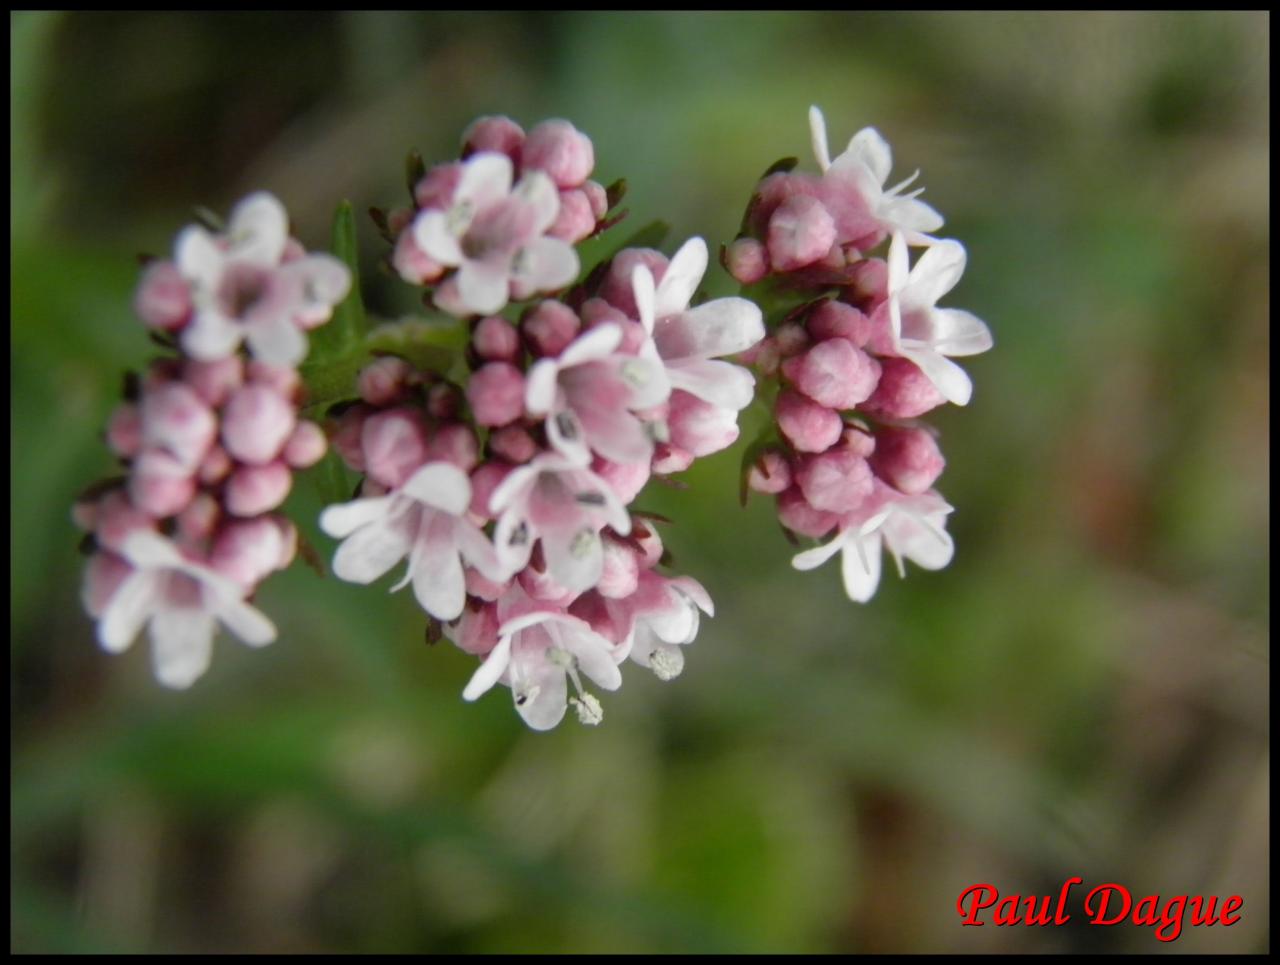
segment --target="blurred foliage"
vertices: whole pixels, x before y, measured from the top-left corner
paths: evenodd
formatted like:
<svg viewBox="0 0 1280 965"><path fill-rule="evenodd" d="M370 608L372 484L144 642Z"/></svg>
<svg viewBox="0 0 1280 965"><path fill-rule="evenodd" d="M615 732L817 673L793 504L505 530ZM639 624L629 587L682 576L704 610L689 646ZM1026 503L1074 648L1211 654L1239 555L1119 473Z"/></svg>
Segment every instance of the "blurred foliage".
<svg viewBox="0 0 1280 965"><path fill-rule="evenodd" d="M864 14L833 13L207 14L11 13L11 948L16 951L1251 951L1269 946L1269 549L1269 15L1248 13ZM164 252L197 203L220 212L254 188L278 193L308 246L324 247L334 207L402 204L405 151L443 159L476 114L569 118L595 140L599 179L627 178L634 220L669 219L668 251L689 234L731 239L756 176L778 157L809 154L805 109L821 104L835 142L872 123L893 143L899 169L922 168L929 198L970 251L969 271L952 300L989 321L997 349L968 363L978 390L966 411L939 411L958 554L947 571L888 578L871 606L849 604L832 569L796 574L767 500L736 508L737 449L698 463L683 490L651 489L641 503L679 521L663 531L680 569L703 580L717 602L679 681L666 686L632 666L601 727L530 734L498 693L466 706L458 695L474 663L448 645L428 649L412 598L346 585L297 566L266 584L258 599L282 629L275 646L253 654L222 637L211 673L186 695L153 684L144 645L115 660L100 653L77 599L80 565L68 509L79 489L112 468L100 436L123 370L143 365L149 343L129 312L138 251ZM1136 892L1243 894L1244 917L1234 928L1192 929L1171 946L1134 927L1036 929L959 928L955 896L978 880L1010 893L1053 894L1067 876L1125 883ZM360 216L362 295L375 316L413 314L417 296L382 269L383 244ZM318 488L298 485L289 506L322 556L334 548L315 528Z"/></svg>

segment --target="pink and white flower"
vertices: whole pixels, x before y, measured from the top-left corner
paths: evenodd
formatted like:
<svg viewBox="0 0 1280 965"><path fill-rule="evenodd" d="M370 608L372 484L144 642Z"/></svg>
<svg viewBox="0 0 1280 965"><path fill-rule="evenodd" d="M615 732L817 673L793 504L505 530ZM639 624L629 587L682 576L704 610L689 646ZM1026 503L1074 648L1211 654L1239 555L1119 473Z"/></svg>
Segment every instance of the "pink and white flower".
<svg viewBox="0 0 1280 965"><path fill-rule="evenodd" d="M909 260L906 241L902 233L894 233L889 252L889 299L878 311L888 311L894 354L914 362L947 400L959 405L966 405L972 396L972 383L967 373L948 357L981 354L993 346L991 333L984 322L965 310L936 308L937 301L954 287L963 273L966 261L966 251L958 241L944 240L926 250L908 272Z"/></svg>
<svg viewBox="0 0 1280 965"><path fill-rule="evenodd" d="M514 588L497 604L501 620L497 642L462 692L464 699L473 702L499 682L510 687L517 711L533 730L551 730L563 719L568 703L573 703L582 724L597 725L604 714L597 698L584 689L579 671L604 690L616 690L621 684L616 647L581 619L549 605L530 600L520 588ZM569 697L568 685L571 681L577 696Z"/></svg>
<svg viewBox="0 0 1280 965"><path fill-rule="evenodd" d="M856 512L842 518L840 532L827 544L796 554L791 564L803 572L816 568L839 552L842 556L842 575L847 595L855 602L868 602L877 590L880 577L882 547L893 556L900 576L905 577L904 557L929 570L939 570L949 564L954 552L954 542L945 529L945 518L954 509L935 491L906 496L880 482L877 487Z"/></svg>
<svg viewBox="0 0 1280 965"><path fill-rule="evenodd" d="M567 346L557 359L544 358L536 362L527 375L525 406L532 415L546 415L547 437L556 449L577 465L589 465L592 451L618 464L649 463L654 447L654 429L633 412L662 404L670 393L670 382L661 360L619 353L623 333L619 325L604 323L590 329Z"/></svg>
<svg viewBox="0 0 1280 965"><path fill-rule="evenodd" d="M307 355L307 340L303 332L325 322L351 286L350 272L340 260L327 254L303 254L289 238L286 210L274 196L261 191L241 201L233 211L225 234L215 235L194 224L179 234L175 247L176 267L191 286L192 316L180 334L182 348L196 360L211 361L230 356L246 340L256 359L283 366L297 366Z"/></svg>
<svg viewBox="0 0 1280 965"><path fill-rule="evenodd" d="M500 563L508 572L518 572L528 565L535 541L540 540L550 577L568 591L577 594L598 583L603 569L603 548L599 531L606 525L622 536L631 531L631 520L622 502L607 482L585 467L557 453L548 452L511 471L492 493L489 505L497 520L493 541Z"/></svg>
<svg viewBox="0 0 1280 965"><path fill-rule="evenodd" d="M466 473L448 462L431 462L418 469L399 487L386 495L359 499L326 508L319 521L326 534L345 540L334 555L334 573L345 581L368 585L383 575L407 556L409 561L404 577L391 591L412 583L417 602L431 615L446 622L461 616L466 598L464 562L478 569L485 578L502 581L512 574L501 567L493 547L478 526L466 516L471 499L471 485Z"/></svg>
<svg viewBox="0 0 1280 965"><path fill-rule="evenodd" d="M248 645L259 647L274 641L276 629L267 617L245 601L245 590L232 580L184 556L175 543L153 531L135 530L126 537L120 551L129 572L115 566L117 583L105 600L91 601L90 610L98 619L98 640L103 649L116 654L127 649L144 626L149 626L155 675L164 686L185 690L208 669L211 657L213 637L218 621ZM92 566L85 578L91 580L94 574Z"/></svg>
<svg viewBox="0 0 1280 965"><path fill-rule="evenodd" d="M691 577L668 578L649 569L640 573L636 591L628 598L618 601L608 600L605 605L624 640L620 650L635 662L652 670L658 678L665 681L673 679L681 673L684 665L683 647L695 641L699 629L701 612L714 617L714 605L705 588Z"/></svg>
<svg viewBox="0 0 1280 965"><path fill-rule="evenodd" d="M438 306L458 316L495 313L507 304L509 297L525 298L537 291L551 291L565 286L575 278L579 269L578 255L566 241L545 235L559 213L559 194L551 178L541 171L528 171L513 188L513 161L507 155L482 150L463 162L463 171L446 210L423 209L412 226L414 240L423 253L440 264L457 268L457 273L442 284L435 295Z"/></svg>

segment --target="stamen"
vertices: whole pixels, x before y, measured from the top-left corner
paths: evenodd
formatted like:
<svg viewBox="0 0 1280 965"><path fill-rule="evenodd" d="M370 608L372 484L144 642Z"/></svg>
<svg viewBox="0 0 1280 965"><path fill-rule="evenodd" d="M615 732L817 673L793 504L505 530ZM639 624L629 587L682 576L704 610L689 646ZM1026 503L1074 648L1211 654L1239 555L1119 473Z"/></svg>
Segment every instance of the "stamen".
<svg viewBox="0 0 1280 965"><path fill-rule="evenodd" d="M671 680L680 675L684 665L684 658L682 649L678 646L660 645L653 650L649 655L650 666L657 678L665 682Z"/></svg>
<svg viewBox="0 0 1280 965"><path fill-rule="evenodd" d="M647 435L653 441L657 443L666 443L670 441L670 437L669 426L665 420L658 420L650 422L643 423Z"/></svg>
<svg viewBox="0 0 1280 965"><path fill-rule="evenodd" d="M563 412L556 415L555 422L558 429L563 438L567 441L574 441L578 436L578 432L576 420L570 413Z"/></svg>
<svg viewBox="0 0 1280 965"><path fill-rule="evenodd" d="M446 225L451 234L462 235L469 227L474 215L474 205L469 201L462 201L453 205L449 210L446 216Z"/></svg>
<svg viewBox="0 0 1280 965"><path fill-rule="evenodd" d="M515 528L512 532L509 538L509 545L514 546L522 546L527 542L529 533L527 523L522 520Z"/></svg>
<svg viewBox="0 0 1280 965"><path fill-rule="evenodd" d="M569 702L576 710L579 722L587 726L597 726L603 719L603 710L597 698L589 693L583 692L580 698L570 698Z"/></svg>
<svg viewBox="0 0 1280 965"><path fill-rule="evenodd" d="M606 502L605 497L602 493L589 491L577 494L574 498L579 504L591 506L604 506Z"/></svg>
<svg viewBox="0 0 1280 965"><path fill-rule="evenodd" d="M582 559L591 554L599 540L598 534L595 530L588 528L579 531L574 537L570 545L570 552L575 558Z"/></svg>
<svg viewBox="0 0 1280 965"><path fill-rule="evenodd" d="M620 373L625 380L633 386L639 388L647 384L649 380L649 372L645 365L630 359L621 365Z"/></svg>
<svg viewBox="0 0 1280 965"><path fill-rule="evenodd" d="M895 195L901 190L914 181L921 174L918 168L912 175L893 187L888 189L884 193L887 195Z"/></svg>

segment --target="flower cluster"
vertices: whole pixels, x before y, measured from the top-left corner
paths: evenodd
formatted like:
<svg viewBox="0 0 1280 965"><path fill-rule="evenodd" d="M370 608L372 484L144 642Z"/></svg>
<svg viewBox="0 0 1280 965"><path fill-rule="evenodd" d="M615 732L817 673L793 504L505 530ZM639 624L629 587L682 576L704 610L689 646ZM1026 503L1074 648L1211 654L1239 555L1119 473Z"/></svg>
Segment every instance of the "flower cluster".
<svg viewBox="0 0 1280 965"><path fill-rule="evenodd" d="M962 244L933 237L943 219L914 193L901 193L917 176L885 189L892 165L890 148L873 128L858 132L840 156L830 159L822 114L812 107L809 120L821 176L777 169L759 182L745 216L743 235L724 250L724 264L743 285L773 284L777 290L795 294L800 300L750 356L763 375L779 380L774 412L778 444L764 449L749 470L749 488L776 496L780 522L792 532L817 539L836 534L826 545L798 554L792 563L799 569L814 568L841 550L845 588L853 601L869 601L879 583L882 546L894 556L901 574L903 557L931 570L947 565L954 547L944 527L951 508L932 487L945 465L934 434L916 420L943 402L967 405L972 391L971 379L951 358L985 352L993 343L985 323L966 311L936 306L963 274L966 257ZM912 266L909 246L925 248ZM888 239L886 259L871 256Z"/></svg>
<svg viewBox="0 0 1280 965"><path fill-rule="evenodd" d="M297 418L303 387L294 365L307 354L305 330L325 322L351 282L347 267L329 255L309 255L288 235L285 211L271 195L257 194L237 205L226 231L216 234L194 225L179 235L173 261L151 262L135 297L137 311L149 327L176 335L181 354L153 361L144 377L126 384L126 400L111 414L106 443L125 466L125 475L94 486L74 508L74 520L90 534L92 551L84 581L84 606L98 621L98 642L111 653L126 650L143 627L149 625L155 674L167 687L186 688L208 668L217 621L251 646L274 640L274 625L247 601L265 576L288 565L298 548L296 527L276 511L291 489L293 471L316 463L326 451L326 438L317 424ZM238 351L247 342L250 359Z"/></svg>

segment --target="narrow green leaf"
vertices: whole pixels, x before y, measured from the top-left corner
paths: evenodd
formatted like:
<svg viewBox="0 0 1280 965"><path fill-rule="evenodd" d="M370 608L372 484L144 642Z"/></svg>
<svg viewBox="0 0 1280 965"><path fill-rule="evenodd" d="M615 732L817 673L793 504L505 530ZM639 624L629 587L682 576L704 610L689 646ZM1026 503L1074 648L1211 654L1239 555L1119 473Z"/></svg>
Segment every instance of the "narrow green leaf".
<svg viewBox="0 0 1280 965"><path fill-rule="evenodd" d="M348 268L353 279L348 295L337 307L330 321L310 334L311 349L307 359L308 366L323 364L349 352L360 340L366 329L365 313L360 293L360 283L357 240L354 214L350 202L343 201L336 210L333 224L332 251Z"/></svg>

